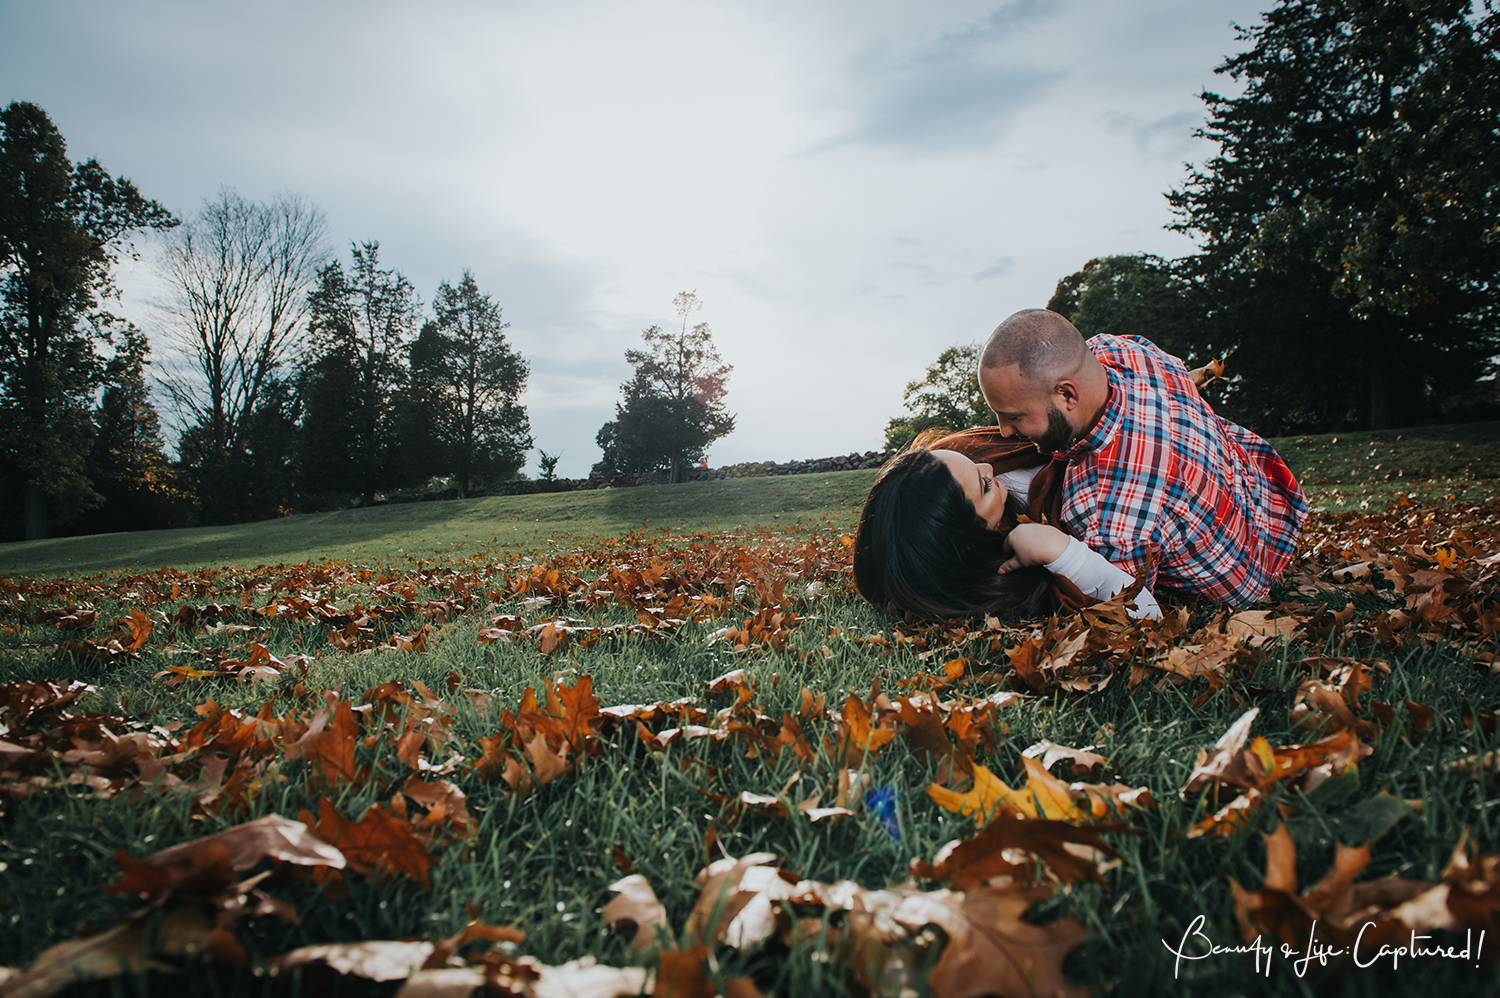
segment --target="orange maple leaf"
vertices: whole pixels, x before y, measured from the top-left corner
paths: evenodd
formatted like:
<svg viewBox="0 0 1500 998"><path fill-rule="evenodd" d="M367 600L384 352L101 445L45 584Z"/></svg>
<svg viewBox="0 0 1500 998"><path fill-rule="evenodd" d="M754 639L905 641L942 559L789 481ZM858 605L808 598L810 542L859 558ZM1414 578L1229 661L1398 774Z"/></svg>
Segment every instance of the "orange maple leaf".
<svg viewBox="0 0 1500 998"><path fill-rule="evenodd" d="M404 802L399 793L388 806L370 806L359 821L351 822L340 813L326 797L319 799L319 815L315 823L308 811L301 811L301 820L342 853L351 869L367 875L373 872L385 875L401 874L421 885L424 890L430 890L428 870L433 859L422 839L416 835L407 816Z"/></svg>

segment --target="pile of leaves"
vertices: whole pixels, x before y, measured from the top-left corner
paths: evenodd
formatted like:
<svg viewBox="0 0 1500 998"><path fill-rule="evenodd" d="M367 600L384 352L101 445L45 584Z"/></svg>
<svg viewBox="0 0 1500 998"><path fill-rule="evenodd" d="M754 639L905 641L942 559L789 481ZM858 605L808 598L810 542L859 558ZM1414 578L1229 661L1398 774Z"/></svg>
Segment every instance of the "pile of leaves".
<svg viewBox="0 0 1500 998"><path fill-rule="evenodd" d="M1359 765L1387 740L1495 732L1494 714L1468 704L1457 717L1408 698L1376 699L1397 658L1439 649L1492 673L1499 621L1500 505L1316 519L1271 602L1239 613L1170 604L1162 621L1131 621L1122 596L1074 615L1039 621L901 621L869 628L831 619L830 608L849 598L848 535L654 538L638 535L547 559L382 571L338 564L0 584L0 624L32 662L88 676L12 681L0 688L0 821L22 801L77 799L140 809L173 800L213 833L140 859L121 851L109 893L140 905L37 955L27 970L0 971L0 995L52 995L78 977L213 965L266 976L327 975L406 982L407 994L756 994L774 986L778 966L813 952L855 993L1084 994L1062 964L1091 934L1066 908L1085 884L1115 890L1125 842L1164 821L1207 846L1260 834L1268 850L1264 886L1255 892L1228 877L1233 917L1247 938L1318 938L1328 947L1392 940L1402 932L1500 930L1500 859L1462 837L1439 878L1356 879L1380 855L1371 845L1425 804L1379 791L1341 812L1364 846L1339 845L1330 870L1312 889L1298 891L1292 833L1326 801L1359 791ZM677 774L712 810L692 899L646 875L618 848L603 921L626 936L631 966L604 966L586 954L552 966L522 952L537 925L491 924L477 908L457 933L416 940L319 940L316 924L300 928L307 945L267 951L257 923L297 924L299 897L333 905L368 886L432 891L435 865L471 862L482 820L470 800L481 793L488 810L581 782L591 767L647 765ZM447 641L493 656L539 656L543 661L641 643L696 647L743 664L674 699L604 704L576 661L516 696L474 685L457 669L443 683L390 679L357 692L315 681L331 663L433 657ZM1176 695L1190 709L1237 702L1241 715L1174 785L1130 784L1100 746L1008 742L1009 712L1160 694ZM904 881L871 884L806 877L777 852L728 850L779 825L798 838L872 821L902 846L890 760L921 768L926 807L972 823L973 830L912 858ZM870 686L840 691L793 685L792 705L768 709L756 661L793 663L806 675L849 655L878 664ZM155 689L190 708L189 720L152 722L103 692L114 669L147 669ZM1249 701L1285 690L1281 744L1253 732L1268 708ZM1495 772L1494 752L1459 760L1481 782Z"/></svg>

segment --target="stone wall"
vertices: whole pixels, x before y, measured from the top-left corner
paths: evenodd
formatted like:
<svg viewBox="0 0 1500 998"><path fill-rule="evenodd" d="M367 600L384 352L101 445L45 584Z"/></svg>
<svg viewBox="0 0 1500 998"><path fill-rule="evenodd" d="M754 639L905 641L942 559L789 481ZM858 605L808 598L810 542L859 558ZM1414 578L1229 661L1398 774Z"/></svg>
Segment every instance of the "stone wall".
<svg viewBox="0 0 1500 998"><path fill-rule="evenodd" d="M839 456L782 463L772 462L749 462L715 468L688 467L683 469L683 480L688 481L700 481L785 475L812 474L878 468L897 451L868 451ZM636 485L667 484L671 476L666 471L648 474L626 475L611 481L609 485Z"/></svg>

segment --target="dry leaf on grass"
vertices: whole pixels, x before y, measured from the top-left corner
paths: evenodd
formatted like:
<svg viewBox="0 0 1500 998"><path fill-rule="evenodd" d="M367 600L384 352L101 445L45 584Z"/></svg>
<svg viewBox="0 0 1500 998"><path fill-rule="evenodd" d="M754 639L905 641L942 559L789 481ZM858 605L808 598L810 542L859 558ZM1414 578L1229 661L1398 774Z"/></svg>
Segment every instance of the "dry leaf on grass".
<svg viewBox="0 0 1500 998"><path fill-rule="evenodd" d="M225 846L231 867L237 871L249 870L266 857L294 864L342 869L346 864L345 857L334 847L314 834L307 825L274 814L226 829L222 832L157 852L141 861L164 869L191 864L194 852L201 846L216 843Z"/></svg>
<svg viewBox="0 0 1500 998"><path fill-rule="evenodd" d="M1088 775L1096 767L1112 768L1113 764L1106 758L1090 751L1091 746L1081 750L1058 745L1048 740L1044 739L1021 751L1023 756L1034 759L1040 757L1042 766L1049 770L1054 763L1064 758L1071 763L1071 775L1076 778Z"/></svg>
<svg viewBox="0 0 1500 998"><path fill-rule="evenodd" d="M685 926L686 937L692 946L700 946L709 939L744 948L769 937L775 928L770 902L789 896L792 884L773 867L767 866L777 858L773 853L760 852L740 858L726 857L711 864L700 872L696 879L701 888L699 899L690 913Z"/></svg>
<svg viewBox="0 0 1500 998"><path fill-rule="evenodd" d="M983 766L975 765L973 771L973 789L962 793L934 784L929 785L926 792L940 807L985 821L998 810L1039 818L1083 820L1091 814L1078 806L1067 784L1055 778L1035 759L1023 757L1022 761L1027 773L1027 783L1021 789L1013 789Z"/></svg>
<svg viewBox="0 0 1500 998"><path fill-rule="evenodd" d="M1434 931L1496 930L1500 907L1500 855L1480 856L1464 835L1455 848L1440 883L1412 880L1395 875L1355 884L1354 880L1372 860L1368 843L1357 848L1339 844L1332 866L1316 885L1299 895L1295 870L1296 850L1284 823L1266 836L1267 860L1264 886L1258 891L1247 891L1230 877L1237 918L1247 941L1262 933L1300 949L1314 933L1333 946L1348 947L1358 940L1362 952L1371 953L1383 944L1403 941L1409 934Z"/></svg>
<svg viewBox="0 0 1500 998"><path fill-rule="evenodd" d="M429 890L428 872L433 859L422 837L417 835L408 818L402 796L398 793L389 805L372 805L358 821L347 820L326 797L319 800L319 816L316 820L305 810L299 816L302 822L338 848L353 871L366 875L376 872L385 875L402 874Z"/></svg>
<svg viewBox="0 0 1500 998"><path fill-rule="evenodd" d="M614 967L597 964L592 958L586 957L554 967L539 966L539 979L531 985L529 998L626 998L640 994L646 983L646 969L633 967Z"/></svg>
<svg viewBox="0 0 1500 998"><path fill-rule="evenodd" d="M1370 747L1361 743L1353 731L1345 729L1313 743L1273 748L1264 737L1255 737L1246 748L1251 726L1260 710L1254 707L1236 720L1215 745L1212 752L1200 749L1197 762L1182 790L1183 797L1205 789L1213 792L1216 800L1225 798L1224 790L1263 790L1277 781L1301 778L1301 789L1307 790L1330 776L1339 775L1371 752Z"/></svg>
<svg viewBox="0 0 1500 998"><path fill-rule="evenodd" d="M631 952L636 954L650 950L653 946L658 928L668 929L666 913L646 878L639 874L632 874L610 885L609 890L618 892L618 896L608 901L603 910L604 920L611 929L618 931L625 923L635 927L630 945Z"/></svg>
<svg viewBox="0 0 1500 998"><path fill-rule="evenodd" d="M1014 998L1035 995L1056 998L1086 998L1090 989L1070 982L1062 972L1062 963L1088 936L1086 928L1072 916L1048 925L1037 925L1021 919L1029 906L1051 895L1052 887L996 887L956 894L947 891L919 896L921 904L903 905L892 916L912 930L934 922L948 934L948 942L928 979L933 998L981 998L992 995Z"/></svg>
<svg viewBox="0 0 1500 998"><path fill-rule="evenodd" d="M341 975L352 975L376 981L404 980L410 977L426 963L436 947L432 942L366 941L301 947L283 954L270 962L272 974L283 974L293 966L322 963Z"/></svg>
<svg viewBox="0 0 1500 998"><path fill-rule="evenodd" d="M157 957L182 957L209 953L217 930L213 919L196 906L173 909L164 914L153 935L142 920L133 920L100 933L66 941L44 950L25 972L17 973L0 982L0 998L48 998L81 979L103 979L163 966Z"/></svg>
<svg viewBox="0 0 1500 998"><path fill-rule="evenodd" d="M955 890L966 890L1005 876L1018 883L1032 883L1036 874L1035 860L1040 859L1065 885L1087 879L1102 881L1093 858L1114 859L1119 855L1101 838L1104 832L1129 832L1127 825L1082 825L1065 821L1025 818L1003 813L971 838L949 842L938 851L931 863L915 858L909 867L913 877L946 882Z"/></svg>

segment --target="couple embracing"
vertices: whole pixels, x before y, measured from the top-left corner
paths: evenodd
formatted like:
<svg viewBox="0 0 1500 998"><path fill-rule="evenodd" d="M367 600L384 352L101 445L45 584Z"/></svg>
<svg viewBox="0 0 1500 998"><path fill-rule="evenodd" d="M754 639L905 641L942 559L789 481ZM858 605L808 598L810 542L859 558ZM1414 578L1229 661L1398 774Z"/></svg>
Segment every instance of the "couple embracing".
<svg viewBox="0 0 1500 998"><path fill-rule="evenodd" d="M1147 569L1146 584L1129 609L1132 616L1160 616L1156 590L1242 608L1263 598L1292 556L1309 508L1292 472L1263 438L1213 413L1184 364L1141 337L1100 335L1087 340L1060 314L1032 308L1009 317L991 335L980 358L979 384L999 423L940 436L926 435L885 465L864 504L853 557L856 585L868 600L924 614L948 616L1009 612L1032 616L1109 599Z"/></svg>

